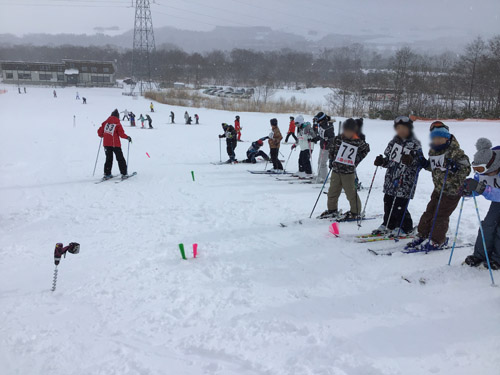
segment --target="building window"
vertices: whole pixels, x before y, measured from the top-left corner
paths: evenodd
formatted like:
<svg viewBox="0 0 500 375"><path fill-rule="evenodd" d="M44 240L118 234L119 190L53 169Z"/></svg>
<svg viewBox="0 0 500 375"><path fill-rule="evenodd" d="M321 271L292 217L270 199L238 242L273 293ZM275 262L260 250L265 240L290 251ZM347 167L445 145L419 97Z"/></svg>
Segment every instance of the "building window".
<svg viewBox="0 0 500 375"><path fill-rule="evenodd" d="M64 74L57 74L57 81L64 81Z"/></svg>
<svg viewBox="0 0 500 375"><path fill-rule="evenodd" d="M88 70L89 69L85 66L84 66L82 67L81 68L82 72L87 72Z"/></svg>
<svg viewBox="0 0 500 375"><path fill-rule="evenodd" d="M50 81L52 78L52 74L49 73L49 74L40 73L39 76L39 80L44 81Z"/></svg>
<svg viewBox="0 0 500 375"><path fill-rule="evenodd" d="M105 73L109 73L109 68L105 67L103 69L104 74Z"/></svg>
<svg viewBox="0 0 500 375"><path fill-rule="evenodd" d="M24 73L18 72L18 79L23 80L31 80L31 72L29 73Z"/></svg>
<svg viewBox="0 0 500 375"><path fill-rule="evenodd" d="M93 73L97 73L97 67L91 67L91 72Z"/></svg>
<svg viewBox="0 0 500 375"><path fill-rule="evenodd" d="M7 72L6 75L6 79L13 79L13 73L11 73Z"/></svg>
<svg viewBox="0 0 500 375"><path fill-rule="evenodd" d="M110 77L108 76L91 76L91 82L96 83L109 83L110 81Z"/></svg>

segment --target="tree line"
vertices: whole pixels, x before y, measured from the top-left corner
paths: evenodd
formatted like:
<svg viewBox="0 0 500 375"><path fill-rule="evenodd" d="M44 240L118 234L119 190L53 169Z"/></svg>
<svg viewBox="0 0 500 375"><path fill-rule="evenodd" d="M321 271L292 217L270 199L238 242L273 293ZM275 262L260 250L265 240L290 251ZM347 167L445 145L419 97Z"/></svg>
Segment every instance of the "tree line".
<svg viewBox="0 0 500 375"><path fill-rule="evenodd" d="M438 55L428 55L416 52L409 47L403 47L395 51L378 52L358 44L310 53L291 50L267 52L239 49L228 51L213 51L206 53L188 53L178 49L158 49L151 57L153 79L165 87L171 87L173 83L178 81L198 87L204 85L281 88L282 87L301 88L319 86L331 87L332 91L327 98L332 113L344 116L364 116L390 118L403 113L432 118L500 118L500 34L488 40L479 37L467 45L461 53L444 52ZM106 47L47 46L41 47L20 45L0 47L0 60L43 61L52 62L67 58L97 60L109 60L117 62L117 76L123 78L132 76L132 51Z"/></svg>

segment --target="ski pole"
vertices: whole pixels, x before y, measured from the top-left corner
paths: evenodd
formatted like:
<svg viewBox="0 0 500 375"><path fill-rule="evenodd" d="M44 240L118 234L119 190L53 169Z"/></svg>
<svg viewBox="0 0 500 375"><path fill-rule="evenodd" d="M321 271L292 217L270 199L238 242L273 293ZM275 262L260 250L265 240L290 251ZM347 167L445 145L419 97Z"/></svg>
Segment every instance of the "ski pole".
<svg viewBox="0 0 500 375"><path fill-rule="evenodd" d="M476 198L476 192L473 191L472 193L474 201L476 211L479 223L480 231L481 233L483 246L487 263L492 283L492 286L496 286L494 280L490 263L485 240L484 231L482 225L479 211Z"/></svg>
<svg viewBox="0 0 500 375"><path fill-rule="evenodd" d="M372 190L373 185L376 175L378 168L378 166L376 166L375 172L374 172L370 186L365 203L363 210L361 214L361 223L362 221L366 211L366 207Z"/></svg>
<svg viewBox="0 0 500 375"><path fill-rule="evenodd" d="M219 147L220 161L222 164L222 158L221 143L221 138L219 138Z"/></svg>
<svg viewBox="0 0 500 375"><path fill-rule="evenodd" d="M128 144L127 155L127 169L129 165L129 158L130 144L130 140Z"/></svg>
<svg viewBox="0 0 500 375"><path fill-rule="evenodd" d="M286 171L286 168L290 159L291 155L294 150L294 148L291 148L291 150L288 158L286 163L285 164L284 171Z"/></svg>
<svg viewBox="0 0 500 375"><path fill-rule="evenodd" d="M97 155L95 165L93 172L93 177L95 174L97 164L100 151L100 150L102 143L102 139L101 137L100 142Z"/></svg>
<svg viewBox="0 0 500 375"><path fill-rule="evenodd" d="M441 201L445 185L447 180L449 169L447 166L444 178L442 187L440 193L436 208L430 233L428 239L430 243L432 236L435 227L436 221L437 216Z"/></svg>
<svg viewBox="0 0 500 375"><path fill-rule="evenodd" d="M449 266L451 263L451 262L456 244L457 239L458 235L458 232L461 219L463 208L465 197L466 196L462 197L462 198L460 207L458 220L454 237L454 239L452 247L448 264Z"/></svg>
<svg viewBox="0 0 500 375"><path fill-rule="evenodd" d="M406 205L405 210L402 217L398 230L396 237L394 237L395 242L398 242L401 230L406 214L407 213L410 201L416 187L418 180L419 173L421 169L420 166L417 170L413 185L409 196L408 201Z"/></svg>
<svg viewBox="0 0 500 375"><path fill-rule="evenodd" d="M316 201L314 205L310 215L309 218L313 217L312 216L323 191L327 181L333 168L330 168L328 173L326 177L322 187L320 191Z"/></svg>

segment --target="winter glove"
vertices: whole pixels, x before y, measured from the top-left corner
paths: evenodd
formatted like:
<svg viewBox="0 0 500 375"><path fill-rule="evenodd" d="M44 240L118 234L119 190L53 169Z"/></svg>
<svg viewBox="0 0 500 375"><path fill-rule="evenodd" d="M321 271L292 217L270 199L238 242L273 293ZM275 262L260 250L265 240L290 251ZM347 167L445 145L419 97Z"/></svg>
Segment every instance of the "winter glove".
<svg viewBox="0 0 500 375"><path fill-rule="evenodd" d="M291 147L292 151L293 150L297 147L296 144L293 144Z"/></svg>
<svg viewBox="0 0 500 375"><path fill-rule="evenodd" d="M479 182L472 178L467 178L469 179L466 179L462 187L461 195L464 196L471 196L473 192L477 193L479 195L483 194L486 188L486 182Z"/></svg>
<svg viewBox="0 0 500 375"><path fill-rule="evenodd" d="M382 166L383 165L385 160L384 161L384 156L382 155L378 155L375 160L374 163L374 165L378 167L378 166Z"/></svg>
<svg viewBox="0 0 500 375"><path fill-rule="evenodd" d="M418 163L420 167L424 169L428 167L429 167L430 163L423 155L419 155L418 158Z"/></svg>
<svg viewBox="0 0 500 375"><path fill-rule="evenodd" d="M226 137L224 136L226 135L220 135L217 137L222 138Z"/></svg>
<svg viewBox="0 0 500 375"><path fill-rule="evenodd" d="M406 166L410 166L413 163L414 159L410 154L403 154L401 157L401 163Z"/></svg>
<svg viewBox="0 0 500 375"><path fill-rule="evenodd" d="M127 138L130 143L132 143L132 139L129 135L128 138Z"/></svg>
<svg viewBox="0 0 500 375"><path fill-rule="evenodd" d="M459 170L459 168L457 164L454 160L450 159L446 159L444 165L444 167L448 169L450 172L455 173Z"/></svg>

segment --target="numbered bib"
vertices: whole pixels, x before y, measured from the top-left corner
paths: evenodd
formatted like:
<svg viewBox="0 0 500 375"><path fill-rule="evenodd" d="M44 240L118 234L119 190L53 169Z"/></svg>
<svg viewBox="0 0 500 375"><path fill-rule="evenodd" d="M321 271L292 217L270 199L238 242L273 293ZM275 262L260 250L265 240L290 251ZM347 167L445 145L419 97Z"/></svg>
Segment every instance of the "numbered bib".
<svg viewBox="0 0 500 375"><path fill-rule="evenodd" d="M104 128L104 132L108 134L113 135L116 127L116 125L112 123L107 123Z"/></svg>
<svg viewBox="0 0 500 375"><path fill-rule="evenodd" d="M500 176L498 175L492 176L480 175L479 177L479 181L481 182L485 181L486 185L490 186L494 188L500 188Z"/></svg>
<svg viewBox="0 0 500 375"><path fill-rule="evenodd" d="M430 155L429 160L432 171L433 170L437 168L443 171L444 171L447 169L444 167L445 163L445 154L441 154L443 155L431 156Z"/></svg>
<svg viewBox="0 0 500 375"><path fill-rule="evenodd" d="M342 164L354 166L358 149L358 147L344 142L342 142L336 157L335 162L341 163Z"/></svg>
<svg viewBox="0 0 500 375"><path fill-rule="evenodd" d="M398 163L400 163L402 154L403 154L403 147L400 145L396 143L395 143L389 155L389 160Z"/></svg>

